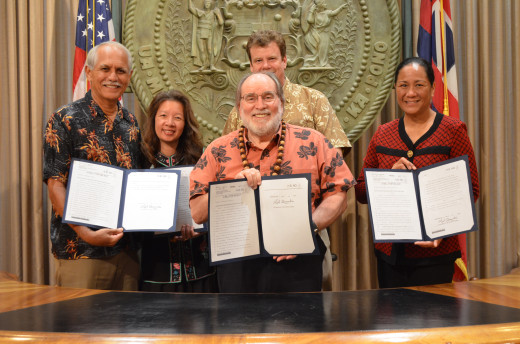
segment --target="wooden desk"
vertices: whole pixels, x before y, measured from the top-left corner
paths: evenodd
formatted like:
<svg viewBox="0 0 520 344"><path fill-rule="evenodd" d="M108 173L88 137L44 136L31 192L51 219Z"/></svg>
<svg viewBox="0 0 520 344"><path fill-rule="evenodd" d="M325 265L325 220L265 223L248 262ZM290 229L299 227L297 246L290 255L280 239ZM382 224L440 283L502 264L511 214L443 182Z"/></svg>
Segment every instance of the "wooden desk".
<svg viewBox="0 0 520 344"><path fill-rule="evenodd" d="M206 343L335 343L339 342L362 343L412 342L457 343L463 342L486 343L520 342L520 270L501 277L454 284L398 289L345 292L234 295L230 294L178 294L110 292L97 290L87 290L36 285L16 281L12 276L0 272L0 343L28 342L47 343Z"/></svg>

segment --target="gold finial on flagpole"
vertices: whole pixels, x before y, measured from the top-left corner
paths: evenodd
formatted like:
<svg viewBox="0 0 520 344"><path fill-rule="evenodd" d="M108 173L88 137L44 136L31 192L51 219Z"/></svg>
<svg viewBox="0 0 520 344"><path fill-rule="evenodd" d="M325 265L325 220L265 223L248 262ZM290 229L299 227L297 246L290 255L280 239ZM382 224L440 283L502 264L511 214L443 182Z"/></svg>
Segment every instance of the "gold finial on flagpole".
<svg viewBox="0 0 520 344"><path fill-rule="evenodd" d="M443 105L443 114L449 116L449 99L448 90L447 77L446 45L445 32L444 9L444 5L443 0L440 0L440 17L441 39L442 60L443 70L443 84L444 88Z"/></svg>

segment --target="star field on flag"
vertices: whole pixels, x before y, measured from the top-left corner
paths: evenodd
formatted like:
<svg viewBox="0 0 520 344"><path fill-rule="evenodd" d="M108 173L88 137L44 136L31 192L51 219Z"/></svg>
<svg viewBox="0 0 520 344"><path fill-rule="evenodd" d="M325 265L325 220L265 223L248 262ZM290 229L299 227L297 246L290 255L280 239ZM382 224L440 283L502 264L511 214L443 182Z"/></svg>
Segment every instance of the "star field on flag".
<svg viewBox="0 0 520 344"><path fill-rule="evenodd" d="M111 13L108 2L101 0L94 1L92 0L80 0L78 5L75 46L75 52L73 78L73 101L82 98L89 89L84 69L87 54L94 46L107 41L115 41L115 35Z"/></svg>

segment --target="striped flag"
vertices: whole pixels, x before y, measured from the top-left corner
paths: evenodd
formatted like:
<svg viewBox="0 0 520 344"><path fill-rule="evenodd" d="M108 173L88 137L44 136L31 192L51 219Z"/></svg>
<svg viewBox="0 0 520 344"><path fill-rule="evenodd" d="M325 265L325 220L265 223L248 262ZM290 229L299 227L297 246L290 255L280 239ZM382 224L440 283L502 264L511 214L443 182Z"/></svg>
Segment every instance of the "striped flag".
<svg viewBox="0 0 520 344"><path fill-rule="evenodd" d="M435 87L432 108L436 111L459 119L458 93L453 37L450 2L449 0L421 0L420 17L420 22L417 47L417 53L419 57L431 62L435 76ZM455 266L454 281L459 281L468 280L467 268L466 241L466 234L462 234L457 236L461 247L462 259L457 259Z"/></svg>
<svg viewBox="0 0 520 344"><path fill-rule="evenodd" d="M89 50L94 46L107 41L115 41L115 33L111 13L109 6L109 0L80 0L78 6L76 31L73 79L73 101L82 98L89 89L89 87L84 69L87 55Z"/></svg>

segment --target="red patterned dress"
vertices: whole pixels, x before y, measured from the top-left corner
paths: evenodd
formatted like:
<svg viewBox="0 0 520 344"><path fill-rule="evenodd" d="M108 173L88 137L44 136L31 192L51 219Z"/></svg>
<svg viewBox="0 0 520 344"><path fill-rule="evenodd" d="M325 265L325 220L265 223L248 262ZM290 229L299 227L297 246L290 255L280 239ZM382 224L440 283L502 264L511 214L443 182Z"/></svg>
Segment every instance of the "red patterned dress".
<svg viewBox="0 0 520 344"><path fill-rule="evenodd" d="M406 133L403 119L398 119L380 126L374 135L369 145L364 161L363 168L359 175L355 188L357 200L362 203L367 203L366 189L363 170L367 168L391 169L394 164L402 157L407 157L418 169L442 161L468 154L474 198L476 202L479 195L479 185L478 174L473 149L468 136L465 123L457 119L437 113L434 122L431 127L423 136L413 143ZM457 237L454 236L442 239L440 246L436 248L425 248L409 243L403 244L375 243L375 251L377 258L391 265L402 266L422 266L453 263L457 258L461 257L460 248ZM410 150L413 154L409 159L408 156Z"/></svg>

